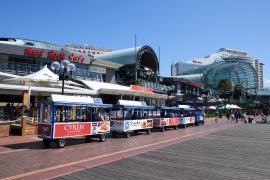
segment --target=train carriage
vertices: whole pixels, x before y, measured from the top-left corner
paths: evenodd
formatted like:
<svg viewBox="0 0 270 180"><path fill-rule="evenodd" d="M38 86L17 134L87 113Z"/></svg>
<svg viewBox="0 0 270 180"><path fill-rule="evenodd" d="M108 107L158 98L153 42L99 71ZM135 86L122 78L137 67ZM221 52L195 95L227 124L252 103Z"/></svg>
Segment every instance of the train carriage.
<svg viewBox="0 0 270 180"><path fill-rule="evenodd" d="M153 127L153 118L150 117L151 110L155 108L152 106L147 106L145 102L141 101L135 101L119 100L118 104L113 106L112 113L111 126L111 130L113 137L117 134L122 134L124 133L126 138L129 138L132 132L137 132L142 131L146 132L150 134Z"/></svg>
<svg viewBox="0 0 270 180"><path fill-rule="evenodd" d="M39 105L38 126L38 137L43 139L44 145L49 146L51 142L57 143L58 147L64 147L66 143L67 138L82 136L86 137L86 140L88 140L92 137L98 137L102 142L106 140L106 134L110 133L110 113L112 106L111 104L104 104L100 98L95 98L74 96L58 95L52 94L50 100L40 101L38 107Z"/></svg>

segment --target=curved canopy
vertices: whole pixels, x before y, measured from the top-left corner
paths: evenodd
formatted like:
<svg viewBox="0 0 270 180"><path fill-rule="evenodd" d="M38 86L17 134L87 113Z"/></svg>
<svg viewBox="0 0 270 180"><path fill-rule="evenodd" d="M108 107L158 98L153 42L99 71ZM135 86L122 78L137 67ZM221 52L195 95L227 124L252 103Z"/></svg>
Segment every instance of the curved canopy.
<svg viewBox="0 0 270 180"><path fill-rule="evenodd" d="M108 61L116 63L125 65L130 64L135 64L139 66L141 65L152 69L155 73L158 71L159 71L159 64L158 59L153 49L149 46L145 45L145 46L136 47L125 49L115 51L103 54L99 54L94 56L95 59Z"/></svg>
<svg viewBox="0 0 270 180"><path fill-rule="evenodd" d="M232 87L235 85L241 85L246 89L256 89L258 81L257 80L257 75L255 70L251 64L244 62L230 62L220 61L222 62L217 62L212 64L206 65L188 72L184 74L197 74L201 73L206 75L207 77L209 87L216 88L218 85L219 81L223 79L227 79L232 83Z"/></svg>

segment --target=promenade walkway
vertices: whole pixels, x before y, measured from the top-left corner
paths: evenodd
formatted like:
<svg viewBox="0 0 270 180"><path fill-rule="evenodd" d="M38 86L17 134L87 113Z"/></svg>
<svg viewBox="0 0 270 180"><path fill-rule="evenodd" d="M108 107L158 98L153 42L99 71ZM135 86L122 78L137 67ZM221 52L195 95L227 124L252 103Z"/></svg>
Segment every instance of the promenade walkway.
<svg viewBox="0 0 270 180"><path fill-rule="evenodd" d="M269 154L270 146L270 124L243 124L204 136L166 147L148 152L96 167L87 169L68 175L56 178L57 180L86 179L121 179L125 180L130 179L184 179L211 179L215 180L220 179L241 179L245 180L252 179L270 179L270 158Z"/></svg>

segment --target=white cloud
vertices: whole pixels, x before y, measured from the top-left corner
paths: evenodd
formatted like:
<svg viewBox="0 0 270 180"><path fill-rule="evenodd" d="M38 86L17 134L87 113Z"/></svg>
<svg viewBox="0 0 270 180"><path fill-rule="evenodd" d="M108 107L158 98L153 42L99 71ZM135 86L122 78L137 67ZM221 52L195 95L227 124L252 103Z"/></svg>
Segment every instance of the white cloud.
<svg viewBox="0 0 270 180"><path fill-rule="evenodd" d="M265 79L264 77L264 87L270 87L270 79Z"/></svg>

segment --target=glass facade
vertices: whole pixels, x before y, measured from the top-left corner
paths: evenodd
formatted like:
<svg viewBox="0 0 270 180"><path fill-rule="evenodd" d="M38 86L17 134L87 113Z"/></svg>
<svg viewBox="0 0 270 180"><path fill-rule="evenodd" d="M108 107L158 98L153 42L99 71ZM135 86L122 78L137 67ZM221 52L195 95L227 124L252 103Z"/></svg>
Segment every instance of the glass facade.
<svg viewBox="0 0 270 180"><path fill-rule="evenodd" d="M257 75L255 70L252 66L251 64L243 62L224 62L220 61L222 62L217 62L212 64L201 67L185 73L185 75L196 74L205 74L207 78L209 88L217 88L219 81L223 79L227 79L232 83L232 87L236 85L242 85L245 89L249 90L250 89L256 89L258 84L257 79Z"/></svg>

